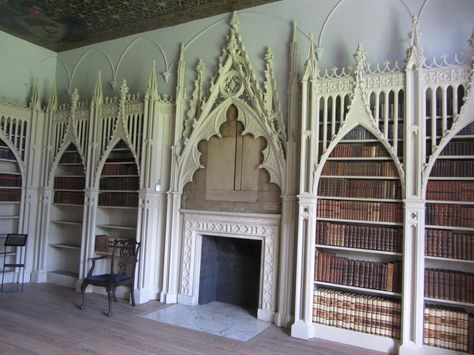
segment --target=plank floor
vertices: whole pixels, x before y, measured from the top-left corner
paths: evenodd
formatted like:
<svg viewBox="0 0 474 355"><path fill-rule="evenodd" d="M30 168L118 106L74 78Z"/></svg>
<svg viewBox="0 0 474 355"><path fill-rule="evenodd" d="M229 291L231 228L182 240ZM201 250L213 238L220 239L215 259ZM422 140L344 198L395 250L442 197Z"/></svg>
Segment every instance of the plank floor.
<svg viewBox="0 0 474 355"><path fill-rule="evenodd" d="M289 337L289 330L271 326L248 342L244 342L169 325L141 317L141 316L168 306L155 301L133 307L123 300L113 305L114 316L109 318L103 315L107 303L105 295L87 294L86 310L77 309L81 299L80 294L71 289L49 284L27 284L23 293L0 293L0 354L187 354L328 354L375 355L380 353L332 342L315 339L307 341Z"/></svg>

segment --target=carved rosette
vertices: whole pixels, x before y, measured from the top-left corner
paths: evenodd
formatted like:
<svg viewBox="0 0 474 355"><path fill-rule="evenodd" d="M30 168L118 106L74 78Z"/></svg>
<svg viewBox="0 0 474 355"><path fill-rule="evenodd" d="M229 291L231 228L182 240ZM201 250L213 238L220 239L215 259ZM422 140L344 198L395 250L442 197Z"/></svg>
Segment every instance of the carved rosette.
<svg viewBox="0 0 474 355"><path fill-rule="evenodd" d="M262 241L262 248L264 251L261 274L262 286L262 293L259 300L260 308L266 310L273 312L275 310L276 292L276 271L278 267L278 241L280 216L278 215L269 217L261 216L257 214L236 217L235 213L231 215L220 215L216 212L209 212L208 216L202 212L185 214L181 283L181 294L189 296L193 296L193 281L196 275L193 274L195 270L192 264L196 257L196 253L199 252L194 246L196 235L207 235L224 236L243 239L258 239Z"/></svg>

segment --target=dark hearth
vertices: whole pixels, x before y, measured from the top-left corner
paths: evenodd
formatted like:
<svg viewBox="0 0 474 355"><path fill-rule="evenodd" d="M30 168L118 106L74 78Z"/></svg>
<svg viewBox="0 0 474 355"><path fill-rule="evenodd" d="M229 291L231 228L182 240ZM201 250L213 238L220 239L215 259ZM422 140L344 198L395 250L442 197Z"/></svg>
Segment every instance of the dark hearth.
<svg viewBox="0 0 474 355"><path fill-rule="evenodd" d="M202 242L201 263L199 297L198 304L204 304L215 301L238 305L249 308L258 308L258 303L260 276L261 248L261 241L257 240L207 236L202 236Z"/></svg>

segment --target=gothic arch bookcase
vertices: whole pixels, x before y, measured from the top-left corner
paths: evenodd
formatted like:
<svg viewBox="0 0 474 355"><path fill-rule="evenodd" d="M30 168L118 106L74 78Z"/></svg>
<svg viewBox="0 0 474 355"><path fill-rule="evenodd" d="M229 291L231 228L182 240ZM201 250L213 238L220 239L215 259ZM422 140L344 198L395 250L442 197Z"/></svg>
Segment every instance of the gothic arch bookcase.
<svg viewBox="0 0 474 355"><path fill-rule="evenodd" d="M392 353L442 353L473 352L474 323L472 291L473 273L474 214L472 173L474 112L472 57L469 63L463 63L455 57L452 64L446 60L428 62L419 43L415 17L404 69L400 69L397 63L373 67L365 62L366 55L360 43L356 51L354 68L321 72L312 42L302 82L300 183L296 277L295 320L292 326L292 335L301 338L319 337Z"/></svg>

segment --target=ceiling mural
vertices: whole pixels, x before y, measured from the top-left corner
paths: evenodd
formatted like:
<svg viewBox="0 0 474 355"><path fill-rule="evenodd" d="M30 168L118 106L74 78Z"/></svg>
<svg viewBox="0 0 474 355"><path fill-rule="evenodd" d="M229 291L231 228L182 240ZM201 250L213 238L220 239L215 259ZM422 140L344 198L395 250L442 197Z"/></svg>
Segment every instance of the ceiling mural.
<svg viewBox="0 0 474 355"><path fill-rule="evenodd" d="M66 0L0 0L0 29L6 32L52 50L58 51L75 48L89 44L163 27L172 26L184 22L272 2L279 0Z"/></svg>

